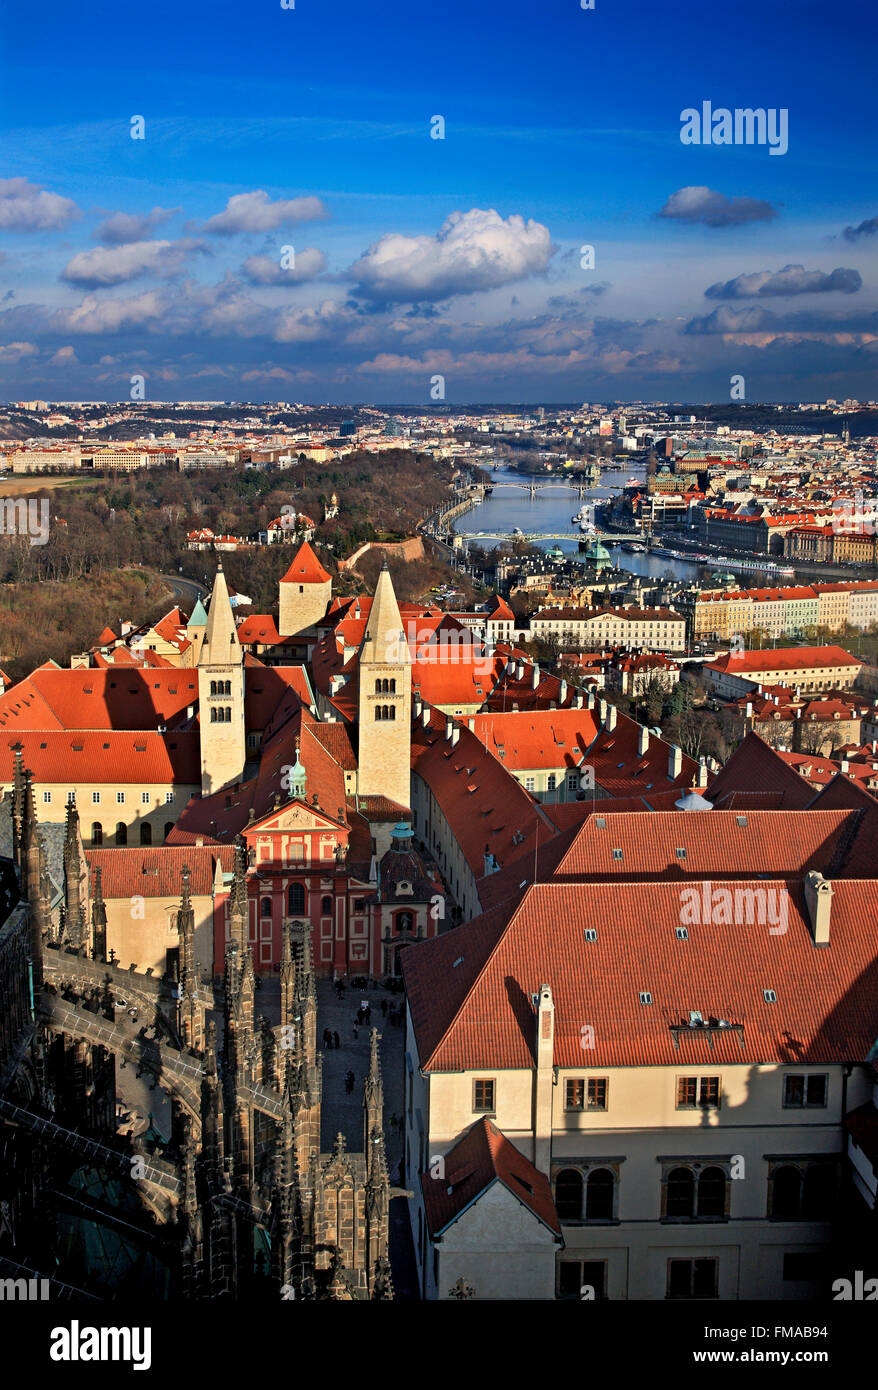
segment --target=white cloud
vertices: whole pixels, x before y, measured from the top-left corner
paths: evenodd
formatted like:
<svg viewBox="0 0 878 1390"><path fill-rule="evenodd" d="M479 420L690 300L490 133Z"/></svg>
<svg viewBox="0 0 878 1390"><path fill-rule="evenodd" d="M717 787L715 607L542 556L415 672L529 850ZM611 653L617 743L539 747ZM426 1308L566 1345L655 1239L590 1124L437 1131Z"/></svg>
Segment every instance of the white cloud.
<svg viewBox="0 0 878 1390"><path fill-rule="evenodd" d="M686 186L672 193L657 215L664 218L703 224L709 227L722 227L772 219L778 212L769 202L744 196L731 197L705 186Z"/></svg>
<svg viewBox="0 0 878 1390"><path fill-rule="evenodd" d="M158 320L164 315L165 305L162 297L157 291L148 291L139 295L124 299L110 299L100 300L95 296L87 296L78 306L56 310L51 319L51 327L58 331L88 334L112 333L147 324Z"/></svg>
<svg viewBox="0 0 878 1390"><path fill-rule="evenodd" d="M193 239L182 239L178 241L140 241L113 247L97 247L74 256L62 272L62 278L70 283L95 288L123 283L147 274L166 276L179 273L188 255L205 250L203 242Z"/></svg>
<svg viewBox="0 0 878 1390"><path fill-rule="evenodd" d="M75 203L71 200L50 192L22 177L0 180L0 229L14 231L53 230L63 227L80 214Z"/></svg>
<svg viewBox="0 0 878 1390"><path fill-rule="evenodd" d="M283 269L279 259L264 255L249 256L242 265L240 273L252 285L287 285L306 281L315 277L326 269L327 261L323 252L315 248L303 248L301 252L295 252L295 268Z"/></svg>
<svg viewBox="0 0 878 1390"><path fill-rule="evenodd" d="M861 288L862 280L859 272L854 269L837 268L830 273L817 270L807 272L803 265L789 264L776 273L769 271L740 275L729 281L714 283L705 292L706 297L717 299L738 299L756 297L788 297L804 294L831 292L855 293Z"/></svg>
<svg viewBox="0 0 878 1390"><path fill-rule="evenodd" d="M180 212L179 208L168 209L156 206L148 214L133 214L118 212L105 219L94 232L95 239L110 245L119 245L147 240L155 227L170 219L175 213Z"/></svg>
<svg viewBox="0 0 878 1390"><path fill-rule="evenodd" d="M204 224L203 230L212 234L227 235L273 231L281 226L326 219L328 213L321 199L312 196L273 202L264 190L230 196L225 210L211 218Z"/></svg>
<svg viewBox="0 0 878 1390"><path fill-rule="evenodd" d="M17 363L25 358L32 357L39 354L39 350L35 345L28 342L13 342L6 345L0 345L0 362L11 364Z"/></svg>
<svg viewBox="0 0 878 1390"><path fill-rule="evenodd" d="M387 301L434 301L457 295L495 288L545 270L553 253L549 230L543 225L515 214L505 220L494 210L473 209L465 213L457 211L449 216L436 236L424 235L413 237L392 233L383 236L351 267L350 274L356 279L359 294Z"/></svg>

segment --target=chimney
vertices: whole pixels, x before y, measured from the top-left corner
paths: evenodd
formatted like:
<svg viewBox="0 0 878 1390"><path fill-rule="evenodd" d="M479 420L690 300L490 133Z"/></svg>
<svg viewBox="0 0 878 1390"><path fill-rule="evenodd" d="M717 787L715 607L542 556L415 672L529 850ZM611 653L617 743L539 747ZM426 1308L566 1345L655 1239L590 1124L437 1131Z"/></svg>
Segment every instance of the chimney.
<svg viewBox="0 0 878 1390"><path fill-rule="evenodd" d="M702 758L699 763L696 785L701 789L706 788L708 781L708 768L706 760Z"/></svg>
<svg viewBox="0 0 878 1390"><path fill-rule="evenodd" d="M752 718L753 712L753 707L752 702L748 701L745 706L745 718L749 720Z"/></svg>
<svg viewBox="0 0 878 1390"><path fill-rule="evenodd" d="M563 705L566 700L567 694L567 680L562 678L560 682L559 695L559 704Z"/></svg>
<svg viewBox="0 0 878 1390"><path fill-rule="evenodd" d="M516 667L516 679L520 681L524 678L525 668L525 664L523 660L519 660Z"/></svg>
<svg viewBox="0 0 878 1390"><path fill-rule="evenodd" d="M192 719L194 715L195 711L195 706L190 704L187 708L187 719Z"/></svg>
<svg viewBox="0 0 878 1390"><path fill-rule="evenodd" d="M537 690L540 680L540 669L538 663L533 663L532 676L532 689Z"/></svg>
<svg viewBox="0 0 878 1390"><path fill-rule="evenodd" d="M638 732L638 753L641 757L647 752L649 745L649 731L647 727L640 725Z"/></svg>
<svg viewBox="0 0 878 1390"><path fill-rule="evenodd" d="M806 905L811 926L815 946L824 946L829 944L830 934L831 905L833 892L831 883L817 870L811 870L805 877L804 885Z"/></svg>
<svg viewBox="0 0 878 1390"><path fill-rule="evenodd" d="M677 745L671 745L669 750L668 767L668 778L673 781L679 776L682 770L682 751Z"/></svg>
<svg viewBox="0 0 878 1390"><path fill-rule="evenodd" d="M452 730L451 737L451 742L453 748L457 745L459 739L460 731L459 727L455 726Z"/></svg>
<svg viewBox="0 0 878 1390"><path fill-rule="evenodd" d="M605 723L607 710L607 703L603 700L599 700L597 705L598 719L599 724L603 725Z"/></svg>
<svg viewBox="0 0 878 1390"><path fill-rule="evenodd" d="M847 773L849 770L850 764L848 759L842 759L840 763L840 769L842 773Z"/></svg>
<svg viewBox="0 0 878 1390"><path fill-rule="evenodd" d="M548 984L543 983L535 1000L536 1008L536 1035L535 1044L536 1064L534 1086L534 1111L533 1118L534 1140L534 1164L542 1173L549 1174L551 1159L553 1082L554 1078L554 1019L555 1011L551 988Z"/></svg>
<svg viewBox="0 0 878 1390"><path fill-rule="evenodd" d="M605 723L607 731L615 730L617 717L617 710L615 706L611 704L607 708Z"/></svg>
<svg viewBox="0 0 878 1390"><path fill-rule="evenodd" d="M581 691L577 691L574 697L573 707L577 709L583 709L583 695Z"/></svg>
<svg viewBox="0 0 878 1390"><path fill-rule="evenodd" d="M454 719L450 716L446 716L445 737L445 741L451 741L452 735L454 728Z"/></svg>
<svg viewBox="0 0 878 1390"><path fill-rule="evenodd" d="M587 709L593 710L595 706L595 694L593 688L589 688L587 698Z"/></svg>
<svg viewBox="0 0 878 1390"><path fill-rule="evenodd" d="M416 694L413 700L413 714L416 722L421 716L422 710L422 701L420 695Z"/></svg>

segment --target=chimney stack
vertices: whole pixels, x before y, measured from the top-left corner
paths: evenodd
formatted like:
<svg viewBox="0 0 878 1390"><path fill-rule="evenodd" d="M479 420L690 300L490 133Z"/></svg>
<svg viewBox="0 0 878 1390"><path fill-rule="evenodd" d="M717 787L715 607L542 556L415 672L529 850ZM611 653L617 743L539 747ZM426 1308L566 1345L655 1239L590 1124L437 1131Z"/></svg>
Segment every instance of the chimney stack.
<svg viewBox="0 0 878 1390"><path fill-rule="evenodd" d="M451 742L453 748L457 745L459 739L460 731L459 727L455 726L452 731L451 738Z"/></svg>
<svg viewBox="0 0 878 1390"><path fill-rule="evenodd" d="M567 680L562 678L560 682L559 697L559 704L563 705L566 700L567 694Z"/></svg>
<svg viewBox="0 0 878 1390"><path fill-rule="evenodd" d="M672 782L679 776L682 770L682 751L677 745L671 745L669 750L668 767L668 777Z"/></svg>
<svg viewBox="0 0 878 1390"><path fill-rule="evenodd" d="M550 984L542 983L536 998L536 1035L535 1044L536 1064L534 1084L534 1165L547 1176L550 1170L552 1131L552 1107L554 1072L554 1033L555 1009Z"/></svg>
<svg viewBox="0 0 878 1390"><path fill-rule="evenodd" d="M446 716L445 737L445 741L451 741L454 725L454 719L450 716Z"/></svg>
<svg viewBox="0 0 878 1390"><path fill-rule="evenodd" d="M532 689L537 690L540 680L540 669L538 663L534 662L532 670Z"/></svg>
<svg viewBox="0 0 878 1390"><path fill-rule="evenodd" d="M638 731L638 753L641 757L647 752L649 745L650 737L648 727L641 725Z"/></svg>
<svg viewBox="0 0 878 1390"><path fill-rule="evenodd" d="M833 893L832 884L817 870L811 870L805 877L804 886L806 903L815 946L824 946L829 944L830 932L831 906Z"/></svg>
<svg viewBox="0 0 878 1390"><path fill-rule="evenodd" d="M605 726L608 732L614 730L616 726L617 714L617 709L613 704L608 704L605 722Z"/></svg>
<svg viewBox="0 0 878 1390"><path fill-rule="evenodd" d="M708 768L706 760L702 758L699 762L697 781L697 786L701 789L706 788L708 781Z"/></svg>

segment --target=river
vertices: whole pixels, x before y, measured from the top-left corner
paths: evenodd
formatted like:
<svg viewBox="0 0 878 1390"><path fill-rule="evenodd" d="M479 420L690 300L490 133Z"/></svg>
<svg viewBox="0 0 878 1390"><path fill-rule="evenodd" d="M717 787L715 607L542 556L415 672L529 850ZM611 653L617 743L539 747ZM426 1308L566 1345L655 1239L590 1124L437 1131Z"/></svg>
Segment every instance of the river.
<svg viewBox="0 0 878 1390"><path fill-rule="evenodd" d="M535 479L536 484L551 483L550 487L537 492L532 499L527 490L501 485L505 483L528 483L529 479L514 470L502 468L489 471L495 491L481 504L457 520L455 530L464 537L480 532L496 531L508 535L516 525L526 534L545 533L549 534L568 533L578 530L570 518L581 506L578 487L559 478L542 475ZM704 564L648 554L631 553L618 546L604 542L616 566L635 574L656 577L670 577L682 581L696 579L706 568ZM600 485L585 490L582 500L601 501L620 493L629 477L645 479L643 463L631 463L612 470L603 469ZM535 541L543 549L558 548L567 553L579 556L578 539ZM488 550L499 542L486 538L478 542Z"/></svg>

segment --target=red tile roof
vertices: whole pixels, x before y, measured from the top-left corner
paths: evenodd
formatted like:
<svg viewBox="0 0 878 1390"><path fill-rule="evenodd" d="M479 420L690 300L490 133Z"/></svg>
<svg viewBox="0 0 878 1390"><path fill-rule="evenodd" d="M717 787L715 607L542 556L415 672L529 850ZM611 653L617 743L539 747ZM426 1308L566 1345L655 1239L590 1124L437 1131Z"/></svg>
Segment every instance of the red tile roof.
<svg viewBox="0 0 878 1390"><path fill-rule="evenodd" d="M94 892L94 870L100 866L102 895L106 899L141 897L180 897L182 871L187 866L190 871L190 890L193 896L213 896L217 862L225 873L233 870L234 850L233 845L205 847L194 846L176 847L166 845L159 847L85 849L86 859L91 870L91 892Z"/></svg>
<svg viewBox="0 0 878 1390"><path fill-rule="evenodd" d="M556 1236L561 1237L561 1228L548 1179L506 1137L489 1118L483 1117L444 1155L444 1173L435 1179L429 1171L420 1176L428 1225L434 1239L444 1231L485 1192L499 1182Z"/></svg>
<svg viewBox="0 0 878 1390"><path fill-rule="evenodd" d="M160 724L171 725L185 717L188 705L198 702L198 679L196 671L184 668L130 669L63 669L48 663L37 669L0 698L0 729L12 732L19 728L42 729L62 728L88 730L156 729Z"/></svg>
<svg viewBox="0 0 878 1390"><path fill-rule="evenodd" d="M582 1068L581 1031L588 1024L595 1032L587 1066L864 1062L873 1046L878 1008L878 880L834 881L829 945L818 949L812 941L801 887L772 881L729 883L722 888L788 893L787 931L773 936L764 923L688 925L688 940L678 940L682 889L677 883L533 885L510 917L497 910L403 954L402 965L421 1067L427 1071L534 1068L535 1014L530 997L543 981L551 985L555 1006L555 1066ZM671 1028L687 1024L690 1011L743 1026L734 1030ZM583 939L586 925L597 929L594 942ZM765 1000L765 990L776 992L775 1003ZM641 992L648 992L652 1003L640 1003Z"/></svg>
<svg viewBox="0 0 878 1390"><path fill-rule="evenodd" d="M284 583L314 583L323 584L330 581L331 577L319 560L309 542L304 541L297 552L289 568L279 582Z"/></svg>
<svg viewBox="0 0 878 1390"><path fill-rule="evenodd" d="M612 879L631 880L648 879L737 878L745 865L748 873L776 878L801 877L812 868L829 875L846 838L851 813L843 811L750 811L744 817L731 811L698 812L658 811L645 818L640 812L607 813L599 802L554 870L553 880Z"/></svg>
<svg viewBox="0 0 878 1390"><path fill-rule="evenodd" d="M171 784L199 786L201 781L199 738L197 732L181 731L167 734L107 731L75 733L51 730L0 735L0 782L11 783L14 769L13 746L20 742L23 748L24 766L31 771L36 783L101 783L125 785Z"/></svg>
<svg viewBox="0 0 878 1390"><path fill-rule="evenodd" d="M804 809L812 800L813 792L795 770L787 765L777 752L751 730L708 787L704 795L716 805L730 792L772 791L781 795L783 807L791 809Z"/></svg>

